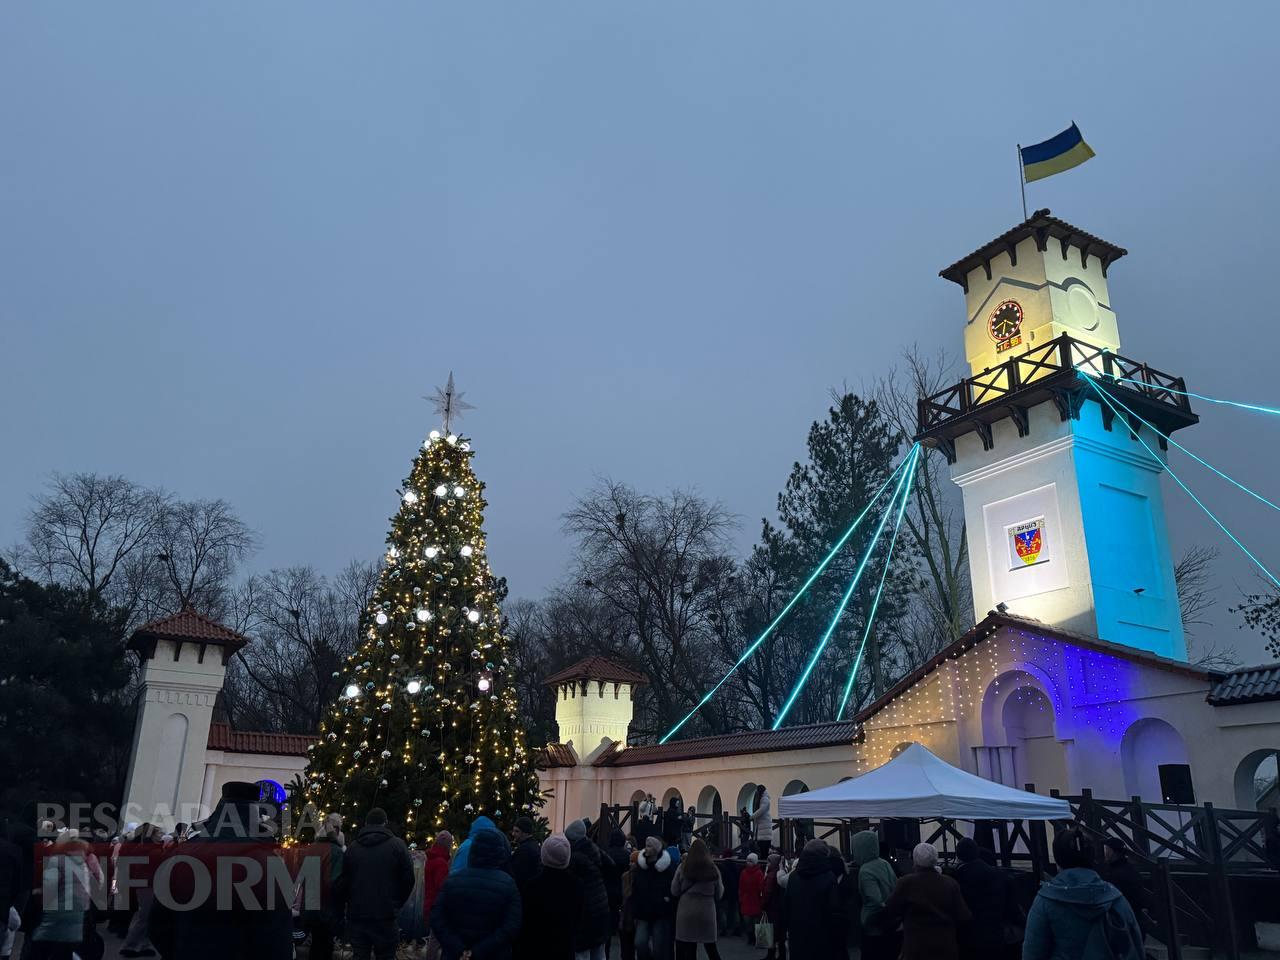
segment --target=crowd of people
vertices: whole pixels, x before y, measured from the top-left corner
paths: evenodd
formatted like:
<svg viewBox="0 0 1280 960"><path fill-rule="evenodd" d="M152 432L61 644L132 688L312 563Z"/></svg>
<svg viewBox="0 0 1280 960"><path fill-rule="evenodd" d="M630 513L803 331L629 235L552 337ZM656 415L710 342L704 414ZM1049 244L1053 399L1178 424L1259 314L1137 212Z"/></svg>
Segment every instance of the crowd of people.
<svg viewBox="0 0 1280 960"><path fill-rule="evenodd" d="M1140 960L1147 900L1140 875L1125 858L1123 841L1108 842L1105 864L1094 865L1094 844L1075 828L1057 830L1052 847L1058 873L1040 887L1026 911L1010 875L971 838L958 842L955 864L944 872L935 847L921 842L906 861L892 859L877 832L853 834L849 858L819 838L808 840L793 860L770 847L771 823L753 821L749 838L736 849L715 853L681 811L645 810L632 833L579 819L540 840L537 823L522 816L506 835L490 818L478 816L461 842L442 831L425 852L419 877L411 851L380 808L369 809L354 836L346 836L341 817L329 816L306 844L281 847L262 822L248 784L230 784L213 816L196 832L181 825L166 834L145 823L116 838L92 837L45 822L27 845L0 840L0 907L10 920L0 959L9 960L17 928L25 934L19 960L97 960L104 948L100 927L120 938L120 956L176 958L295 957L305 948L313 960L333 960L337 944L348 945L353 960L388 960L400 951L434 960L691 960L700 953L716 960L725 937L740 937L766 960L835 960L857 947L863 960ZM313 857L322 870L295 874L290 896L271 904L263 872L248 871L239 880L258 897L255 908L213 897L188 909L199 898L191 882L164 864L174 852L252 863ZM132 895L100 908L99 892L113 890L122 858L152 848ZM418 929L406 929L404 915L421 898Z"/></svg>

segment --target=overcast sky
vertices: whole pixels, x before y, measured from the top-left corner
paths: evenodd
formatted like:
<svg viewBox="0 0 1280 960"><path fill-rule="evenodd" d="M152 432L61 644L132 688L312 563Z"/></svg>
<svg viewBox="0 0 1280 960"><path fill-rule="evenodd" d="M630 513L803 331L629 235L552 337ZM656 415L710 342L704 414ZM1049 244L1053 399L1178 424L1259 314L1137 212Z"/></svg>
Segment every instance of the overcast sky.
<svg viewBox="0 0 1280 960"><path fill-rule="evenodd" d="M1193 390L1276 403L1275 225L1280 219L1275 43L1280 6L1176 3L940 4L605 2L116 2L14 0L0 8L0 366L6 413L0 420L0 545L15 541L32 494L51 470L116 472L193 497L226 497L263 538L254 568L310 563L325 571L380 553L397 486L434 418L421 397L453 372L476 409L465 422L491 503L487 518L493 564L518 596L535 596L561 576L567 554L559 515L602 474L651 490L693 486L742 516L742 547L754 539L833 384L872 381L912 342L960 351L964 299L936 270L1020 220L1015 145L1048 138L1075 120L1099 156L1079 169L1028 187L1029 201L1131 250L1110 273L1125 353L1186 377ZM1274 496L1280 421L1215 408L1180 439L1217 465ZM1263 560L1280 566L1277 516L1191 463L1184 475ZM1175 544L1224 543L1220 632L1241 639L1226 607L1251 580L1248 564L1177 489L1169 490ZM1260 659L1261 645L1245 636L1245 659Z"/></svg>

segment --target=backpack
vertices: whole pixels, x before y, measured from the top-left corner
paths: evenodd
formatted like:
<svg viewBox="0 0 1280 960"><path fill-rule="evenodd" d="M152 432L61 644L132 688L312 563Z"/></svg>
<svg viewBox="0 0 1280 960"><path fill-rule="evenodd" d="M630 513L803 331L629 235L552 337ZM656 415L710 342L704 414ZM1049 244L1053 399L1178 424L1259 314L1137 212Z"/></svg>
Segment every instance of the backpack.
<svg viewBox="0 0 1280 960"><path fill-rule="evenodd" d="M1093 926L1086 941L1085 956L1103 958L1110 960L1142 960L1143 954L1140 943L1134 941L1124 915L1117 908L1120 899L1112 902L1108 908Z"/></svg>

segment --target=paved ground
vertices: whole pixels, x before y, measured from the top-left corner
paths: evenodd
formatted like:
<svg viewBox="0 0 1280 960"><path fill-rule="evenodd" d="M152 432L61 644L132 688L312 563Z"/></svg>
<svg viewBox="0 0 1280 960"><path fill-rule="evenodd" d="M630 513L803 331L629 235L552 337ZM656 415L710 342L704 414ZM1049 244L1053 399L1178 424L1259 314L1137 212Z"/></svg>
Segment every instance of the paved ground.
<svg viewBox="0 0 1280 960"><path fill-rule="evenodd" d="M720 940L718 947L723 960L761 960L764 956L764 951L754 947L747 946L741 937L732 938L726 937ZM99 927L99 932L103 935L106 942L106 950L103 960L120 960L119 949L123 941L106 932L105 925ZM615 939L610 956L616 959L621 955ZM20 938L13 952L14 959L21 955L21 942ZM228 958L228 960L243 960L243 958ZM700 958L704 955L699 951ZM854 956L855 960L857 956L856 950Z"/></svg>

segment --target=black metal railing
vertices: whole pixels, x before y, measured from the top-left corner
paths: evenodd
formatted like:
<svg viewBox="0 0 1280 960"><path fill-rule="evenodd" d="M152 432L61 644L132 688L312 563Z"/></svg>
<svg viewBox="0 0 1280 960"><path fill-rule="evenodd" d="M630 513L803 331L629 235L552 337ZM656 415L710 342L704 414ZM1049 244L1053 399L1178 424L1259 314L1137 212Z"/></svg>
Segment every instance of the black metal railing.
<svg viewBox="0 0 1280 960"><path fill-rule="evenodd" d="M1189 415L1191 410L1183 378L1167 374L1152 367L1064 334L932 395L918 399L918 433L922 437L985 406L1016 401L1020 394L1077 379L1078 370L1102 378L1116 378L1120 385L1141 395L1149 401Z"/></svg>

